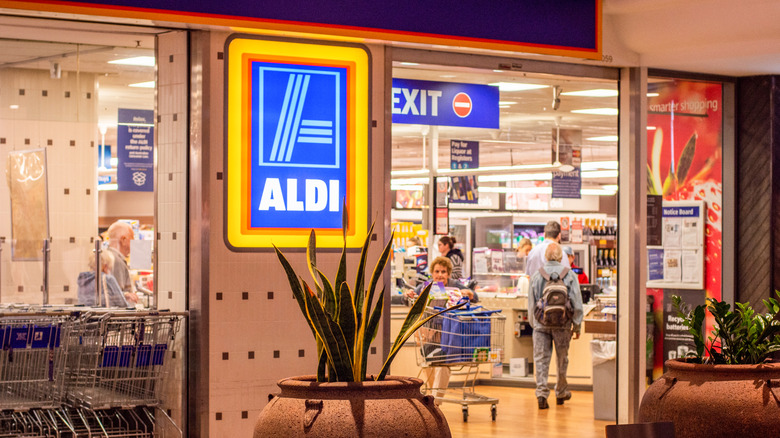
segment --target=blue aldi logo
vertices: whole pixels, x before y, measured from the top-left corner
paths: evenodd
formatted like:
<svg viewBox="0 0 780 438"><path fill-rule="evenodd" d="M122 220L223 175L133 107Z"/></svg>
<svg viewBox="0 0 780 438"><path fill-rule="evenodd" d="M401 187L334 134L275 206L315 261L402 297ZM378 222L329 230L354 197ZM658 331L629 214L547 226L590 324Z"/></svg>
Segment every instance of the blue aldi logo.
<svg viewBox="0 0 780 438"><path fill-rule="evenodd" d="M317 229L318 246L339 248L342 244L342 207L348 208L347 247L360 247L367 228L368 190L367 172L369 108L369 57L365 47L348 44L320 44L242 36L228 38L226 64L227 94L225 234L227 246L237 250L269 247L274 244L280 247L305 247L311 229Z"/></svg>
<svg viewBox="0 0 780 438"><path fill-rule="evenodd" d="M256 144L259 151L259 165L272 167L287 166L319 168L339 168L341 163L345 125L345 119L342 94L345 89L345 70L340 68L310 67L263 63L258 62L252 67L255 79L257 117L258 117Z"/></svg>
<svg viewBox="0 0 780 438"><path fill-rule="evenodd" d="M258 62L253 62L251 69L253 81L253 107L251 140L253 156L251 205L257 206L251 216L250 227L271 227L292 221L303 227L341 228L340 203L345 194L346 176L343 165L346 152L346 110L345 106L346 72L344 68ZM313 217L309 212L324 212Z"/></svg>

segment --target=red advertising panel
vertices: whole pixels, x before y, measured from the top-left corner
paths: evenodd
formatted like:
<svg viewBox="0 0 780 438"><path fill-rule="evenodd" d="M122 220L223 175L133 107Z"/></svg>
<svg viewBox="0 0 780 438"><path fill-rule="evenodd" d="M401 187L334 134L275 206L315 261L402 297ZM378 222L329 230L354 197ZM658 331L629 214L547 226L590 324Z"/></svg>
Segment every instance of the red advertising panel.
<svg viewBox="0 0 780 438"><path fill-rule="evenodd" d="M707 214L705 225L704 296L718 299L722 297L721 279L722 256L722 173L723 100L721 83L652 78L648 87L647 143L648 147L647 167L648 195L660 195L666 201L689 201L700 200L705 202ZM663 289L648 289L648 295L652 296L656 333L662 335L665 324L662 313ZM654 377L659 377L664 360L661 341L654 344ZM706 329L708 333L713 322L708 318Z"/></svg>

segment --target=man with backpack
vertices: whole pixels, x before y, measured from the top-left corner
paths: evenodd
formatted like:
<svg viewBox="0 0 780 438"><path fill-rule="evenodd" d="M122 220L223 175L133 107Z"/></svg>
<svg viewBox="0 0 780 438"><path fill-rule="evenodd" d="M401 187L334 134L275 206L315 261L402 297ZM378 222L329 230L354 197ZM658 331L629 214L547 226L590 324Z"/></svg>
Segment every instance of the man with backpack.
<svg viewBox="0 0 780 438"><path fill-rule="evenodd" d="M556 221L552 220L547 223L544 228L544 239L531 249L527 256L526 262L525 273L531 277L546 263L545 254L547 246L554 242L560 243L561 237L561 225ZM568 258L564 258L561 262L563 266L570 267Z"/></svg>
<svg viewBox="0 0 780 438"><path fill-rule="evenodd" d="M583 315L582 300L576 275L569 268L561 263L563 253L560 244L551 241L545 248L546 263L532 274L529 298L529 315L533 329L533 356L536 374L536 395L539 409L546 409L550 406L547 401L550 391L547 384L552 351L554 344L557 360L557 380L555 388L556 404L561 405L572 397L567 382L568 353L571 337L578 339Z"/></svg>

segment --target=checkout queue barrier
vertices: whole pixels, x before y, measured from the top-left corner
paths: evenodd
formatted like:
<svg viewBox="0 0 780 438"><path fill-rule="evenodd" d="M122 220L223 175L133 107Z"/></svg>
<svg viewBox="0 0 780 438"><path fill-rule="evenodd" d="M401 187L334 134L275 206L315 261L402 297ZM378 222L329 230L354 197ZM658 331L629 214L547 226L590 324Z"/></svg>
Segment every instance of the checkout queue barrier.
<svg viewBox="0 0 780 438"><path fill-rule="evenodd" d="M134 311L76 307L70 308L12 306L0 307L0 344L3 348L0 354L0 436L37 437L163 437L172 426L173 436L182 436L181 430L160 407L162 382L169 371L172 348L186 313Z"/></svg>

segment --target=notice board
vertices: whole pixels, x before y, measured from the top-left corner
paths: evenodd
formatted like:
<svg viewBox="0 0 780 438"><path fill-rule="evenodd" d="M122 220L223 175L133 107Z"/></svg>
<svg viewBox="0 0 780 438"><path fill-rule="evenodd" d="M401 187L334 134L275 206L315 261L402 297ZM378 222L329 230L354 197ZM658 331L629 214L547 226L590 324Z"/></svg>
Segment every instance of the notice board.
<svg viewBox="0 0 780 438"><path fill-rule="evenodd" d="M646 284L647 288L704 289L704 229L706 214L704 201L664 201L661 210L661 245L647 245L647 257L648 263L647 270L648 280Z"/></svg>

